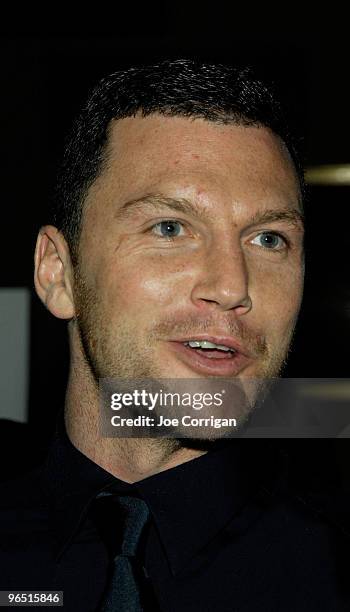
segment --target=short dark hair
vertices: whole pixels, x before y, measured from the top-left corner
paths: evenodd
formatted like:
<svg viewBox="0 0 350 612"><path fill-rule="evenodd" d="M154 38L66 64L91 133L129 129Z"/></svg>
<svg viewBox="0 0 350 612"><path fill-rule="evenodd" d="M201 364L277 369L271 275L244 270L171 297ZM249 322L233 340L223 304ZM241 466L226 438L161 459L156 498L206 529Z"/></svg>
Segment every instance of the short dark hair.
<svg viewBox="0 0 350 612"><path fill-rule="evenodd" d="M68 139L54 197L53 222L66 238L71 251L73 262L77 261L78 248L84 200L90 187L103 169L110 121L138 115L145 116L157 113L164 115L203 119L217 123L267 127L280 137L287 147L299 178L302 194L304 190L303 171L295 140L290 132L279 103L271 88L257 78L251 68L236 68L219 64L207 64L184 59L179 59L115 72L100 81L92 92L76 121Z"/></svg>

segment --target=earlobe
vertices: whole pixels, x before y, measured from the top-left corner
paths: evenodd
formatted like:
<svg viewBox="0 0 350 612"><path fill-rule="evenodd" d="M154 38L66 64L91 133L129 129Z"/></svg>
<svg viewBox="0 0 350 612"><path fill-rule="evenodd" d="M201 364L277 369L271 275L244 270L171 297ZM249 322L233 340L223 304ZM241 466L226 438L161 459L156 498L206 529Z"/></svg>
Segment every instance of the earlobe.
<svg viewBox="0 0 350 612"><path fill-rule="evenodd" d="M70 258L68 246L62 234L54 226L43 226L39 232L35 252L35 266L34 281L36 290L39 297L51 313L55 316L62 319L69 319L73 318L75 314L71 280L72 276L72 266Z"/></svg>

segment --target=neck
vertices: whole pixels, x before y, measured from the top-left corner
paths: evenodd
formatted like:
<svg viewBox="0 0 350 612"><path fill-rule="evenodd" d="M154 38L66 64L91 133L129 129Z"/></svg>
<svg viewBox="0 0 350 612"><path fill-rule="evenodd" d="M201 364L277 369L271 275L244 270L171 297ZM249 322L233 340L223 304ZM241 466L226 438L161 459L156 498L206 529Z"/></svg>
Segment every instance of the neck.
<svg viewBox="0 0 350 612"><path fill-rule="evenodd" d="M178 440L162 439L134 438L104 438L100 434L98 389L85 359L76 357L72 359L66 396L65 411L65 424L68 437L74 446L87 457L116 477L128 483L133 483L196 458L206 453L205 450L182 448Z"/></svg>

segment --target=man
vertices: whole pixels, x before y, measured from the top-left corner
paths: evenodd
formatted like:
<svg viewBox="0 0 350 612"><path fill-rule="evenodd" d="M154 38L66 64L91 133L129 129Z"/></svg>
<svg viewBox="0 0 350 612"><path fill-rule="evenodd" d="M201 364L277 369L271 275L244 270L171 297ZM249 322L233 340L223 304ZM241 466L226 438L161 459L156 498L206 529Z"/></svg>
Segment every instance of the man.
<svg viewBox="0 0 350 612"><path fill-rule="evenodd" d="M53 315L68 321L71 361L64 416L59 418L57 434L45 466L31 477L10 486L6 491L1 589L63 591L64 610L185 610L343 610L349 601L338 571L334 544L339 531L289 491L280 455L272 445L248 448L245 440L197 443L190 438L107 438L100 435L99 380L105 378L138 379L235 378L243 384L278 376L288 353L301 302L303 279L302 171L278 105L270 91L247 70L177 61L119 72L101 81L75 124L63 164L53 224L40 229L35 256L35 287L40 298ZM128 536L135 540L134 551L125 553ZM252 403L259 397L257 385Z"/></svg>

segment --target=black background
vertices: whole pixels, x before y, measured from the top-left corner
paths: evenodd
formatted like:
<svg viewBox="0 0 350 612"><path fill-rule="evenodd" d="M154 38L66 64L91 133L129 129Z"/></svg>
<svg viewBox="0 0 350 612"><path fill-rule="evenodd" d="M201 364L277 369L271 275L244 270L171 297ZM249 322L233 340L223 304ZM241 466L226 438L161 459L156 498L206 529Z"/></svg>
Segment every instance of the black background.
<svg viewBox="0 0 350 612"><path fill-rule="evenodd" d="M279 25L270 23L252 30L251 22L236 17L234 7L231 11L200 7L177 8L169 5L161 10L134 7L115 18L105 10L103 34L88 27L78 29L63 27L58 34L47 27L41 31L22 25L1 34L1 107L3 160L1 174L1 250L0 287L24 286L33 288L33 252L38 228L47 221L47 208L58 162L62 153L64 136L89 91L99 78L122 67L168 58L187 57L237 64L254 64L266 78L274 81L289 115L290 122L303 138L303 148L306 164L350 162L349 143L349 124L350 92L348 84L349 46L347 32L342 32L340 15L336 23L324 23L322 27L293 26L287 10ZM350 335L349 230L348 225L349 187L312 188L307 204L306 283L303 311L299 321L294 349L285 375L295 377L348 377ZM31 424L45 436L51 431L57 409L63 404L68 361L65 323L50 316L32 291L29 415Z"/></svg>

